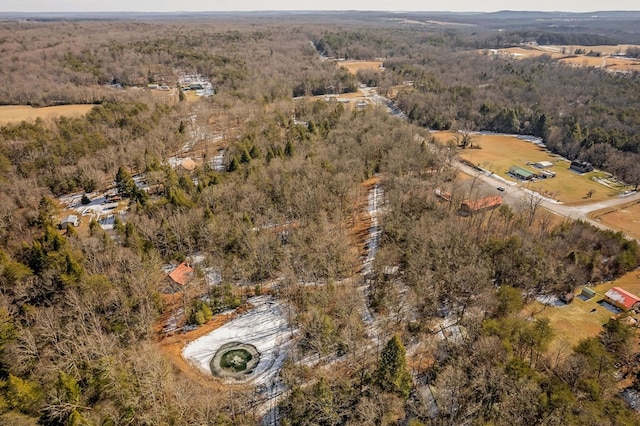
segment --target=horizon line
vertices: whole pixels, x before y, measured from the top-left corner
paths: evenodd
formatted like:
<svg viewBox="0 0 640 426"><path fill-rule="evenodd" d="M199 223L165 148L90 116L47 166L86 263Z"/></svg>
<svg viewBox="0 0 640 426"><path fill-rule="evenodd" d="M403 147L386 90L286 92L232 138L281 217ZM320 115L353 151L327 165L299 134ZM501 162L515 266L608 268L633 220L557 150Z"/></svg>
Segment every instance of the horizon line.
<svg viewBox="0 0 640 426"><path fill-rule="evenodd" d="M101 10L97 11L77 10L73 10L57 11L53 10L43 11L0 11L0 14L36 14L40 13L53 14L65 14L69 13L76 14L80 13L93 14L118 13L135 13L158 14L191 13L257 13L264 12L275 13L279 12L290 13L314 13L341 12L345 13L354 12L402 13L441 13L464 14L472 13L479 14L485 14L506 12L527 13L544 13L591 14L604 13L627 12L640 12L640 9L620 9L584 11L552 10L510 9L503 9L487 11L477 10L454 11L452 10L393 10L371 9L255 9L253 10L183 10L161 11L135 10Z"/></svg>

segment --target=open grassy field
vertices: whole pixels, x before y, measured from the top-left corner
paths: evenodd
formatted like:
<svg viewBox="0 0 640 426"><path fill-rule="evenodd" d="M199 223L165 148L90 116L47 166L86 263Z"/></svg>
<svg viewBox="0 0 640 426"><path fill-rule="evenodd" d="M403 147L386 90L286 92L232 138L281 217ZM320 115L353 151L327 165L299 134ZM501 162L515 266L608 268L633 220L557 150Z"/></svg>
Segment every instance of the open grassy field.
<svg viewBox="0 0 640 426"><path fill-rule="evenodd" d="M336 64L340 67L345 67L350 73L355 75L359 70L369 69L372 70L379 70L382 65L382 61L341 61Z"/></svg>
<svg viewBox="0 0 640 426"><path fill-rule="evenodd" d="M598 335L601 331L603 326L614 313L596 303L603 299L604 294L612 287L620 287L634 294L640 295L640 271L636 270L628 273L616 281L604 283L592 288L598 294L587 302L576 298L572 303L565 306L557 307L545 306L538 302L534 302L525 307L524 311L525 315L532 315L536 318L543 317L548 318L555 333L554 338L550 345L548 353L552 355L565 351L576 345L580 340ZM574 292L580 295L581 287Z"/></svg>
<svg viewBox="0 0 640 426"><path fill-rule="evenodd" d="M37 108L25 105L0 106L0 125L4 125L14 123L18 123L22 121L34 121L38 118L45 120L56 118L61 116L74 117L79 117L89 112L95 105L77 104L72 105L65 105L49 107Z"/></svg>
<svg viewBox="0 0 640 426"><path fill-rule="evenodd" d="M598 67L616 71L629 71L640 70L640 61L631 59L611 57L592 57L581 55L560 59L561 62L575 66L592 67L598 68Z"/></svg>
<svg viewBox="0 0 640 426"><path fill-rule="evenodd" d="M615 208L598 211L591 214L590 217L595 220L610 228L621 231L630 237L640 240L640 203L637 203L625 206L619 206Z"/></svg>
<svg viewBox="0 0 640 426"><path fill-rule="evenodd" d="M514 165L534 172L538 170L526 163L544 161L551 161L554 165L550 170L556 173L556 177L538 180L534 182L520 182L519 185L525 186L551 198L557 199L566 204L578 204L601 201L617 196L616 191L590 179L601 174L597 172L580 175L569 170L569 163L548 152L536 144L521 140L513 136L499 135L474 135L472 140L474 148L457 151L460 157L513 182L518 182L506 173ZM445 142L453 139L453 134L449 132L437 132L433 135L441 141ZM591 196L587 197L589 191L593 191Z"/></svg>
<svg viewBox="0 0 640 426"><path fill-rule="evenodd" d="M517 59L535 57L543 55L547 55L560 62L574 66L592 67L601 68L613 71L632 71L640 69L640 60L634 59L615 57L616 54L624 54L629 47L638 47L634 45L600 46L582 46L578 45L566 46L543 46L528 45L524 46L490 50L490 54L510 55ZM586 52L597 52L601 54L601 57L582 55L573 55L578 48ZM480 52L487 52L485 49Z"/></svg>

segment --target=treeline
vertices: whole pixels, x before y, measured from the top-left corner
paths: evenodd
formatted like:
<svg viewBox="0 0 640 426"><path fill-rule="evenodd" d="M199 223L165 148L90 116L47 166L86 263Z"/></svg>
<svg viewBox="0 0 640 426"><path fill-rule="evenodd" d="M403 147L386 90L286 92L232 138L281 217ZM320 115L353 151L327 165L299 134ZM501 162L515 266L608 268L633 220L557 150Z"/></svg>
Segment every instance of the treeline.
<svg viewBox="0 0 640 426"><path fill-rule="evenodd" d="M463 47L477 49L498 49L519 46L525 43L537 43L538 45L583 46L615 45L631 42L614 35L603 35L599 33L589 33L569 32L559 33L540 30L507 30L502 31L497 34L491 34L481 33L472 38L468 38Z"/></svg>

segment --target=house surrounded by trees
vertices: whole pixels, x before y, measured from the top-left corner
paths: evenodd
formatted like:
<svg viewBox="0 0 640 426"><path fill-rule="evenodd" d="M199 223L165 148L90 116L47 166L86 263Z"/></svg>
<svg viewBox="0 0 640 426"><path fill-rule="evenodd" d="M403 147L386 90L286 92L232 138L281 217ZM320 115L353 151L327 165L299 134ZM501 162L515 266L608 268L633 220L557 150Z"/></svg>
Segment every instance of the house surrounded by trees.
<svg viewBox="0 0 640 426"><path fill-rule="evenodd" d="M575 171L579 173L585 173L593 171L593 167L591 163L584 161L575 160L571 162L570 169Z"/></svg>

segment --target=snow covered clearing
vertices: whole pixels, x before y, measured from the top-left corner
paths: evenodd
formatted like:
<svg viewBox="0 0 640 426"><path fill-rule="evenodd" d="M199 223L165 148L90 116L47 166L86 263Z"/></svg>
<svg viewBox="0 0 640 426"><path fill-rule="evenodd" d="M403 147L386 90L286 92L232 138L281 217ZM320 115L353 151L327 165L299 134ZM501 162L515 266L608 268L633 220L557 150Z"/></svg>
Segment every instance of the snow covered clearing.
<svg viewBox="0 0 640 426"><path fill-rule="evenodd" d="M112 229L115 221L114 211L119 207L119 202L111 200L116 196L115 190L111 190L104 193L95 193L86 194L90 201L88 204L82 204L83 193L77 193L64 196L59 198L59 202L65 206L65 210L72 210L84 217L88 217L97 221L103 229Z"/></svg>
<svg viewBox="0 0 640 426"><path fill-rule="evenodd" d="M274 387L279 383L278 376L286 357L291 341L292 331L287 324L285 308L283 304L269 296L259 296L249 300L254 308L210 333L186 345L182 352L184 358L206 374L211 374L210 362L217 350L226 343L237 342L253 344L260 353L260 361L253 372L242 381L258 385Z"/></svg>

